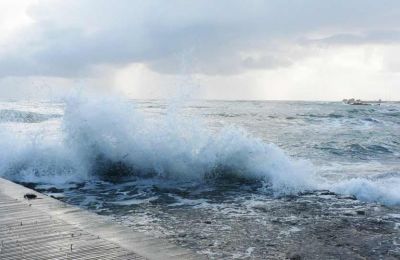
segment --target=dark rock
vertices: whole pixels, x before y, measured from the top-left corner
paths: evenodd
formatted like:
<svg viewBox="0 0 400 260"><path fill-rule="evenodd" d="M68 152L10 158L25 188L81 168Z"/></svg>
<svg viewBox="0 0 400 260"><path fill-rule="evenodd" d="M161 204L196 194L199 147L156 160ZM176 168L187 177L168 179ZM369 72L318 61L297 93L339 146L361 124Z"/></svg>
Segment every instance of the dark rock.
<svg viewBox="0 0 400 260"><path fill-rule="evenodd" d="M37 195L30 193L26 193L24 196L24 198L29 200L34 199L38 198L37 197Z"/></svg>
<svg viewBox="0 0 400 260"><path fill-rule="evenodd" d="M356 210L357 215L365 215L365 211L363 210Z"/></svg>
<svg viewBox="0 0 400 260"><path fill-rule="evenodd" d="M204 221L205 224L209 224L213 223L209 220Z"/></svg>
<svg viewBox="0 0 400 260"><path fill-rule="evenodd" d="M346 211L348 212L344 212L343 215L346 216L352 216L356 215L356 213L352 211Z"/></svg>

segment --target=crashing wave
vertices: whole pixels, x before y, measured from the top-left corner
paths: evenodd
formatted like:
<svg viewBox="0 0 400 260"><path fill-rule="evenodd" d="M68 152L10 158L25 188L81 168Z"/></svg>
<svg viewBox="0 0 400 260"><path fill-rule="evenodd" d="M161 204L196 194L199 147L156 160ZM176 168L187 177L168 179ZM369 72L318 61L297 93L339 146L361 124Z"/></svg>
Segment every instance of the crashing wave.
<svg viewBox="0 0 400 260"><path fill-rule="evenodd" d="M63 140L58 143L48 143L44 140L32 142L28 140L7 142L3 137L2 150L8 145L11 152L1 158L0 174L5 175L9 178L26 181L41 180L60 182L77 179L94 178L116 179L130 177L148 177L184 181L207 181L221 179L240 179L264 182L268 183L276 194L295 193L312 187L312 172L310 164L304 161L297 161L290 158L278 147L251 136L242 129L234 127L223 128L217 133L212 133L197 120L185 119L174 113L169 113L165 119L156 120L146 118L129 103L118 100L94 100L72 99L67 102L63 119Z"/></svg>
<svg viewBox="0 0 400 260"><path fill-rule="evenodd" d="M309 162L290 158L278 147L251 136L245 130L232 126L222 128L217 132L213 132L196 119L182 117L171 108L166 115L156 119L145 116L129 102L112 99L95 99L73 98L67 101L62 122L62 129L60 139L56 140L39 135L34 138L12 134L6 129L0 129L0 176L22 182L64 183L85 181L95 179L118 180L128 178L149 178L169 181L198 183L247 181L259 183L277 195L293 194L312 189L328 189L337 193L353 195L362 200L370 202L379 202L390 205L400 205L399 180L395 175L377 179L360 178L328 183L324 179L317 179Z"/></svg>

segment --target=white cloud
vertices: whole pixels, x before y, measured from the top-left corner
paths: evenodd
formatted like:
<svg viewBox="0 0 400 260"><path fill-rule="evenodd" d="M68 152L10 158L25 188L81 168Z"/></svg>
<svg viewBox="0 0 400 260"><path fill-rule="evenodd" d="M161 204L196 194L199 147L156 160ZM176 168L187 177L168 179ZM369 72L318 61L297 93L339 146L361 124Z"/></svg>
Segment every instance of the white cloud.
<svg viewBox="0 0 400 260"><path fill-rule="evenodd" d="M29 25L34 21L27 15L27 10L31 4L36 2L33 0L2 0L0 3L0 46L4 44L11 39L14 33L19 29L25 26Z"/></svg>
<svg viewBox="0 0 400 260"><path fill-rule="evenodd" d="M371 68L367 77L384 72L391 78L397 78L389 73L396 73L398 65L384 49L400 45L400 2L392 0L375 1L369 0L334 1L304 0L251 0L247 1L231 0L214 1L210 0L193 1L177 0L166 1L122 0L112 2L104 0L37 0L36 2L22 1L13 9L17 17L14 21L9 17L0 21L0 31L8 31L8 37L3 39L0 54L0 78L14 77L87 78L95 81L97 86L109 84L122 88L121 79L137 84L161 85L163 81L170 82L171 75L190 72L197 75L205 85L203 95L220 97L241 96L238 92L249 90L249 98L285 97L294 98L303 96L299 91L301 84L315 85L309 77L315 77L314 81L339 82L328 77L345 77L342 73L359 71L361 78L365 78L365 67ZM364 50L378 45L381 56L371 58L376 63L383 63L378 67L368 67L372 65L358 54L357 45ZM291 85L279 94L271 95L273 84ZM236 81L249 87L233 87L235 91L225 92L229 85L237 85ZM317 97L318 87L310 88L309 93L312 97ZM151 91L131 91L126 86L124 91L138 94ZM262 87L259 79L250 78L251 74L265 80ZM350 57L342 54L346 48L352 53ZM331 66L329 70L320 69L327 65ZM266 84L272 89L264 91ZM182 65L182 60L190 64ZM324 60L319 63L311 60ZM215 86L218 81L222 86ZM287 77L300 78L295 80ZM210 90L212 84L215 90Z"/></svg>

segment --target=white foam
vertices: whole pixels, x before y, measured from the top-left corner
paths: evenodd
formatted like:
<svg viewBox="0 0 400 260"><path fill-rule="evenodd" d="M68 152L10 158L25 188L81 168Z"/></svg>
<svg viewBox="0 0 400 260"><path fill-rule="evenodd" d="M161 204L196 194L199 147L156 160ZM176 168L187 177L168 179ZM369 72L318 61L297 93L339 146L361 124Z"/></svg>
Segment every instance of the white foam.
<svg viewBox="0 0 400 260"><path fill-rule="evenodd" d="M64 119L64 128L67 138L67 143L87 162L95 162L94 156L99 154L113 161L120 161L139 169L143 172L156 172L158 176L170 179L189 180L202 180L212 172L229 174L236 177L265 180L272 184L275 191L284 193L302 190L310 186L311 167L307 162L291 160L283 151L273 144L267 144L256 138L250 136L242 129L234 127L227 127L214 134L209 131L199 120L183 118L175 113L168 114L164 120L156 121L144 118L141 113L125 102L110 100L79 101L67 106Z"/></svg>
<svg viewBox="0 0 400 260"><path fill-rule="evenodd" d="M357 199L368 202L377 202L388 205L400 205L400 178L373 179L359 178L355 178L351 179L342 181L332 184L330 189L338 193L352 195L356 196Z"/></svg>
<svg viewBox="0 0 400 260"><path fill-rule="evenodd" d="M248 134L245 130L234 126L227 126L216 132L211 131L197 118L182 118L176 108L168 109L165 117L155 119L147 117L133 104L124 100L109 98L72 97L66 103L64 117L59 119L62 126L58 138L48 136L46 130L33 136L12 133L9 128L0 129L0 175L15 180L29 182L58 183L86 180L97 177L93 171L100 157L112 162L120 162L135 169L136 174L155 174L159 178L184 182L192 182L203 181L212 175L227 179L237 177L263 182L278 195L295 193L309 189L327 188L338 193L355 195L358 199L370 202L378 202L390 205L400 204L400 177L375 179L357 178L333 182L327 185L324 180L316 181L313 172L313 167L306 161L296 160L286 155L283 150L273 144L269 144Z"/></svg>
<svg viewBox="0 0 400 260"><path fill-rule="evenodd" d="M185 181L202 181L209 176L227 178L237 177L269 182L276 194L283 194L297 192L312 187L312 172L310 164L304 161L297 161L290 158L279 148L273 144L268 144L251 136L244 130L233 126L223 128L217 133L212 133L197 119L182 118L173 108L165 118L157 120L147 118L130 103L123 100L109 98L95 99L76 97L68 100L63 117L61 141L47 140L43 138L33 141L26 137L21 138L11 137L0 141L1 151L8 151L0 160L0 174L23 181L66 182L71 180L93 178L89 174L95 167L99 157L112 162L119 162L132 167L142 174L154 173L161 178Z"/></svg>
<svg viewBox="0 0 400 260"><path fill-rule="evenodd" d="M32 137L26 136L15 136L7 132L1 131L0 136L0 176L4 176L11 179L23 182L37 182L58 184L85 179L86 169L80 166L80 161L75 155L69 151L62 145L56 142L47 143Z"/></svg>
<svg viewBox="0 0 400 260"><path fill-rule="evenodd" d="M154 196L149 198L143 199L136 199L136 198L124 200L119 201L111 202L111 204L123 206L132 205L146 204L158 199L158 196Z"/></svg>

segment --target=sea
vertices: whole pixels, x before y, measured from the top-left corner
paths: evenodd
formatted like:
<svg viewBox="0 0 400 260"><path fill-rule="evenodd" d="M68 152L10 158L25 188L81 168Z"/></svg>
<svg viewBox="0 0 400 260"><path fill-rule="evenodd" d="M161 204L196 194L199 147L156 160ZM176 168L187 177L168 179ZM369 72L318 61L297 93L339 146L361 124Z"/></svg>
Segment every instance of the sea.
<svg viewBox="0 0 400 260"><path fill-rule="evenodd" d="M400 259L400 103L392 102L368 105L350 105L339 102L272 101L129 100L124 98L75 95L50 101L32 101L10 100L0 101L0 176L9 179L63 201L96 213L109 220L137 231L160 237L212 259Z"/></svg>

